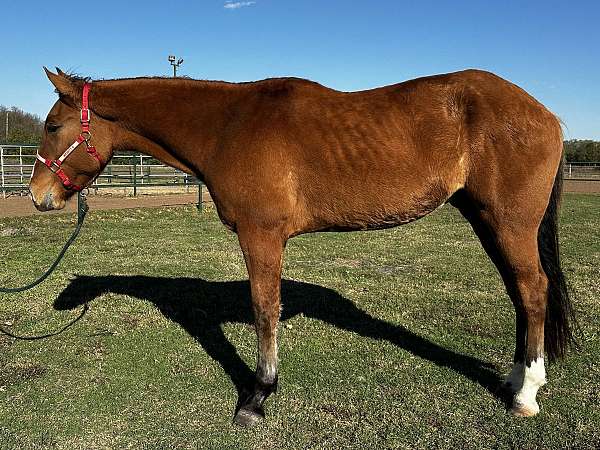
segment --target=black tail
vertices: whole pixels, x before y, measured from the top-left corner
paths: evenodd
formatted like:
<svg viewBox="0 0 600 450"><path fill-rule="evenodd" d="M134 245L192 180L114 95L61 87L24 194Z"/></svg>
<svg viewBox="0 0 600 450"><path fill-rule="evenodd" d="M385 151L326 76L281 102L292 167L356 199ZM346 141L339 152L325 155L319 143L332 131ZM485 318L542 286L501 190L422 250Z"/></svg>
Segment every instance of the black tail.
<svg viewBox="0 0 600 450"><path fill-rule="evenodd" d="M576 344L573 331L576 324L574 311L569 296L566 282L560 265L558 231L558 217L562 187L563 169L563 161L561 161L554 183L549 203L538 232L538 245L542 266L548 278L548 298L545 323L545 349L550 361L563 357L569 348Z"/></svg>

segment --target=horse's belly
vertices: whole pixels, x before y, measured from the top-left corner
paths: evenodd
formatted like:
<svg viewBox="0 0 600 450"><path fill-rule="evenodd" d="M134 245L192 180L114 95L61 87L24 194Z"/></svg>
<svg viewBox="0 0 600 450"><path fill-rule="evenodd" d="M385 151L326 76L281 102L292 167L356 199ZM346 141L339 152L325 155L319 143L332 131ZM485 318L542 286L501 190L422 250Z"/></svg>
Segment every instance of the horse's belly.
<svg viewBox="0 0 600 450"><path fill-rule="evenodd" d="M355 188L325 193L316 200L311 208L314 214L314 225L320 231L342 231L371 230L388 228L408 223L418 219L432 212L447 200L451 193L445 184L436 181L417 187L403 189L399 187L394 189L367 187L359 190Z"/></svg>

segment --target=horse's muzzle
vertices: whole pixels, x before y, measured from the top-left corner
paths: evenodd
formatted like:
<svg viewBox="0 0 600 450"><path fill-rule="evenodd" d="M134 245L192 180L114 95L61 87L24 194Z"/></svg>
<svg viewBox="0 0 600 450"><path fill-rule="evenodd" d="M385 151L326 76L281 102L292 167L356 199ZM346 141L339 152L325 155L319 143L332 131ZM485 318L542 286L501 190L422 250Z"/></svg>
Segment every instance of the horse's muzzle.
<svg viewBox="0 0 600 450"><path fill-rule="evenodd" d="M39 201L34 194L30 190L32 200L37 210L43 212L53 210L58 210L64 208L66 202L63 200L56 200L52 192L47 192L41 201Z"/></svg>

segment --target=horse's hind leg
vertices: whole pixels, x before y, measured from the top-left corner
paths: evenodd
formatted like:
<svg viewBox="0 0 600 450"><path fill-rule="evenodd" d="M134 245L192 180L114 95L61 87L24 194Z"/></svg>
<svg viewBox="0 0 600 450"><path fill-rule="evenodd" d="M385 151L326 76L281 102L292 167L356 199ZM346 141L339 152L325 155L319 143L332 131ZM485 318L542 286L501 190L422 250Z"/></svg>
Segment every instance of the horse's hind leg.
<svg viewBox="0 0 600 450"><path fill-rule="evenodd" d="M502 228L498 233L498 247L505 260L507 275L507 288L512 294L517 314L517 334L525 332L526 340L523 353L516 359L514 368L506 381L515 394L512 410L514 414L524 416L536 415L539 411L539 407L536 401L537 390L546 383L544 360L544 329L548 292L548 279L542 267L539 255L536 227L518 230ZM519 342L515 350L519 351Z"/></svg>
<svg viewBox="0 0 600 450"><path fill-rule="evenodd" d="M516 311L516 341L513 370L506 380L506 385L515 393L512 410L515 415L529 416L537 414L539 407L536 401L537 390L545 383L544 350L544 327L548 285L548 279L541 265L537 239L539 223L530 216L521 218L514 216L510 217L497 215L492 211L477 208L463 198L458 198L452 202L470 222L488 254L499 270Z"/></svg>
<svg viewBox="0 0 600 450"><path fill-rule="evenodd" d="M238 228L238 235L248 271L251 289L252 302L255 318L255 325L258 341L258 357L255 383L252 391L246 399L242 398L234 419L237 424L249 427L264 417L263 404L269 395L276 390L277 382L277 344L276 335L280 312L281 273L285 240L280 233L251 227Z"/></svg>
<svg viewBox="0 0 600 450"><path fill-rule="evenodd" d="M527 320L521 299L517 290L509 267L506 263L501 250L498 246L496 233L485 221L479 209L473 207L466 195L459 193L450 202L459 209L462 214L469 222L481 242L484 249L498 270L503 280L509 296L515 309L515 348L511 373L505 380L504 387L510 390L514 393L522 387L526 349Z"/></svg>

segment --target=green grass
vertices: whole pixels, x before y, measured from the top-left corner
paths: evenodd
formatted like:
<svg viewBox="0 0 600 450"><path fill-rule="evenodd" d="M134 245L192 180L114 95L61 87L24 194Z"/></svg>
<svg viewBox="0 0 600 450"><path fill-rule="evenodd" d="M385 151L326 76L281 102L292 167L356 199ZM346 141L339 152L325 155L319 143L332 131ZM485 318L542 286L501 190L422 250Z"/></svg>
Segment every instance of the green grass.
<svg viewBox="0 0 600 450"><path fill-rule="evenodd" d="M84 231L54 276L32 292L1 298L0 324L16 333L39 334L54 330L78 315L82 303L89 300L90 310L79 322L59 336L40 341L19 341L0 335L0 448L230 448L234 449L309 448L594 448L600 443L600 196L568 195L564 200L561 238L564 264L582 326L582 350L547 368L549 382L540 392L541 414L529 420L510 417L497 384L509 370L514 345L512 308L500 280L469 227L451 206L413 224L381 232L304 235L290 241L286 253L283 317L280 333L280 384L278 393L267 402L267 421L253 429L241 429L231 424L238 386L246 380L255 364L255 337L251 319L245 269L235 236L223 229L214 211L196 212L193 207L90 212ZM26 218L0 219L0 279L13 285L26 282L48 266L73 226L74 217L38 215Z"/></svg>

